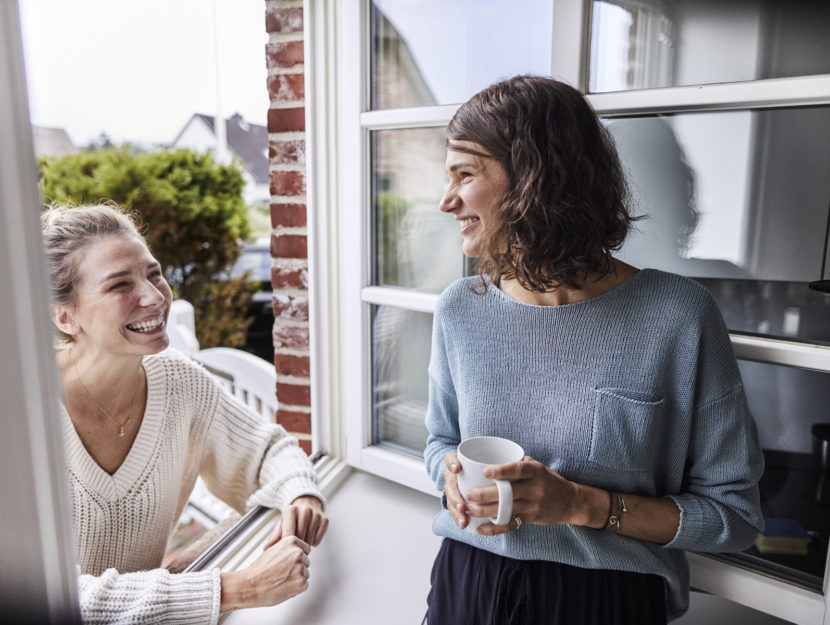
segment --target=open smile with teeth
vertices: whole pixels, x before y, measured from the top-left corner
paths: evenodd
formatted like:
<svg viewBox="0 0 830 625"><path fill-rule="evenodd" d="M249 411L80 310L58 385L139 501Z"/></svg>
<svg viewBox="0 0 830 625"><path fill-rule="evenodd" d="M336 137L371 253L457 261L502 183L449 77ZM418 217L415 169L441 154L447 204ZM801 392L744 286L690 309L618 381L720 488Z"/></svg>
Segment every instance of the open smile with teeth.
<svg viewBox="0 0 830 625"><path fill-rule="evenodd" d="M157 318L145 321L129 324L125 327L134 332L143 333L151 332L159 328L164 326L164 319L162 315Z"/></svg>
<svg viewBox="0 0 830 625"><path fill-rule="evenodd" d="M470 217L472 218L466 218L458 220L460 228L462 229L474 223L479 221L479 218L475 217Z"/></svg>

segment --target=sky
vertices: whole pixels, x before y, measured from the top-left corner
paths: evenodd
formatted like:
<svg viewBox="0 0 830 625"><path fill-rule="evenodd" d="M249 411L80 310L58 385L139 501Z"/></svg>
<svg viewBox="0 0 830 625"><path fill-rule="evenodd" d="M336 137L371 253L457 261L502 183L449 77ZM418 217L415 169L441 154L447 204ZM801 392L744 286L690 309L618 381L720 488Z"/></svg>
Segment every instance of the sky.
<svg viewBox="0 0 830 625"><path fill-rule="evenodd" d="M34 125L64 128L76 146L84 146L105 132L115 144L127 142L145 145L171 142L194 113L214 115L218 108L225 118L238 111L248 122L265 125L269 103L266 85L264 1L258 0L141 0L135 3L118 0L19 0L31 120ZM214 39L214 7L217 27Z"/></svg>

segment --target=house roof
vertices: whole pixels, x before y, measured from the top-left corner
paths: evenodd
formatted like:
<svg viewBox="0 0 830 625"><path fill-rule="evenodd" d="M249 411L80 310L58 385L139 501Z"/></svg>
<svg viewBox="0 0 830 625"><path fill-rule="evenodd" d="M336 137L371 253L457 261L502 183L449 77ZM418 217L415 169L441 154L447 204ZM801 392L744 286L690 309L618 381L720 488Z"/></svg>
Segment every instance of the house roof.
<svg viewBox="0 0 830 625"><path fill-rule="evenodd" d="M238 112L226 120L226 134L228 146L243 162L246 168L257 183L268 183L269 169L267 152L268 148L268 132L265 126L250 123L246 122ZM186 128L195 120L201 120L215 135L214 116L195 113L173 142L174 147Z"/></svg>
<svg viewBox="0 0 830 625"><path fill-rule="evenodd" d="M48 156L59 157L78 152L78 148L74 145L65 129L61 128L55 128L32 125L31 128L35 154L39 156Z"/></svg>

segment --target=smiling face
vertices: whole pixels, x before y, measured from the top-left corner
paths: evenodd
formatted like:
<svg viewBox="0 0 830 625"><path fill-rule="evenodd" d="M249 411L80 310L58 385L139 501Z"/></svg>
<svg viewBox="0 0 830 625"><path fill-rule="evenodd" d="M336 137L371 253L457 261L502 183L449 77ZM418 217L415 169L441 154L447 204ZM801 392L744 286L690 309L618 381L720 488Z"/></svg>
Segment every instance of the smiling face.
<svg viewBox="0 0 830 625"><path fill-rule="evenodd" d="M460 226L463 239L462 250L467 257L477 257L483 253L482 244L484 232L497 225L497 208L501 197L507 187L508 178L504 168L477 143L469 141L450 140L447 147L446 169L450 180L439 205L441 210L453 214Z"/></svg>
<svg viewBox="0 0 830 625"><path fill-rule="evenodd" d="M139 238L127 235L109 235L85 249L78 264L78 278L75 289L73 305L58 307L54 315L56 325L73 338L75 342L107 353L141 355L157 353L168 346L169 340L166 334L166 323L172 300L172 292L163 275L159 264Z"/></svg>

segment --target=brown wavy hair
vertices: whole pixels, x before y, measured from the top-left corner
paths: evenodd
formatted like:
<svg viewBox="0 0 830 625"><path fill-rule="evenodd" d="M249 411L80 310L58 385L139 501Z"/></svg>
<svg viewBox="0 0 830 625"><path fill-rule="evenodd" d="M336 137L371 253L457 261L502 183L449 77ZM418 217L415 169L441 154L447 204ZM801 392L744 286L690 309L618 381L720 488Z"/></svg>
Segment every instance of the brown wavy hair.
<svg viewBox="0 0 830 625"><path fill-rule="evenodd" d="M633 222L638 218L629 213L627 184L613 141L582 94L565 83L541 76L521 75L496 83L476 94L459 108L447 127L447 149L453 149L450 140L469 141L479 144L503 166L508 178L508 185L497 205L497 218L484 234L479 270L498 285L502 278L516 278L523 287L536 292L548 292L562 285L579 289L590 275L604 275L612 270L611 252L620 248Z"/></svg>

